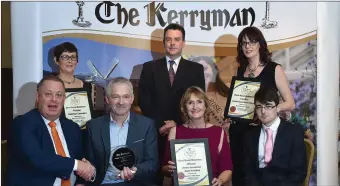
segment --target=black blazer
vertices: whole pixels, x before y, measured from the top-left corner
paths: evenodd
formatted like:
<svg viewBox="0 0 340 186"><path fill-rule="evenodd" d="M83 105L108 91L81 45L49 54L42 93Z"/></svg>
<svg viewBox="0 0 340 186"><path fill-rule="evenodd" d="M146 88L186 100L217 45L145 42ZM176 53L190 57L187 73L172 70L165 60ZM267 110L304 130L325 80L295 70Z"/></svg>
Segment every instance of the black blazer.
<svg viewBox="0 0 340 186"><path fill-rule="evenodd" d="M51 137L45 124L38 110L34 109L27 113L16 117L13 121L11 131L11 137L9 140L9 154L8 181L7 185L10 186L43 186L52 185L57 177L64 179L68 179L73 171L75 159L81 160L83 157L81 145L81 132L79 126L72 121L64 117L60 116L60 121L63 132L70 156L70 158L65 158L56 154Z"/></svg>
<svg viewBox="0 0 340 186"><path fill-rule="evenodd" d="M137 171L135 177L129 182L125 182L129 185L137 186L142 185L148 186L153 184L159 164L158 162L157 139L157 133L155 128L154 121L141 115L130 112L130 118L127 138L126 145L136 153L137 159L136 167ZM110 115L105 115L98 118L88 121L86 125L87 135L85 153L85 157L96 167L96 175L94 183L90 183L88 184L100 185L104 178L109 165L110 149L111 149L110 142Z"/></svg>
<svg viewBox="0 0 340 186"><path fill-rule="evenodd" d="M182 124L182 122L180 111L180 101L187 88L193 86L197 86L201 88L205 91L205 87L204 70L201 64L189 61L182 57L179 64L175 77L173 85L171 87L167 64L166 57L157 60L144 63L139 82L139 105L144 115L155 120L158 128L159 128L163 125L165 120L174 120L178 124Z"/></svg>
<svg viewBox="0 0 340 186"><path fill-rule="evenodd" d="M304 133L300 125L281 120L275 140L271 163L265 168L259 168L258 151L259 139L262 125L251 128L245 136L244 145L244 171L246 186L301 186L306 176L307 170L307 163L306 150L304 142Z"/></svg>

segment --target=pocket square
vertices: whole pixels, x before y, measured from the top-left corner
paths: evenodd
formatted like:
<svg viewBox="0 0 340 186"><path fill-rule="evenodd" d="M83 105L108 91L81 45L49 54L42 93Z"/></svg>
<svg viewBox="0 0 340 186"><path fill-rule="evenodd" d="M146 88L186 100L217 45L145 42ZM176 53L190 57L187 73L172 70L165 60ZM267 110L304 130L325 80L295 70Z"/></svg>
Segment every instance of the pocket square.
<svg viewBox="0 0 340 186"><path fill-rule="evenodd" d="M137 140L132 143L137 143L145 140L143 139L139 139L141 140Z"/></svg>

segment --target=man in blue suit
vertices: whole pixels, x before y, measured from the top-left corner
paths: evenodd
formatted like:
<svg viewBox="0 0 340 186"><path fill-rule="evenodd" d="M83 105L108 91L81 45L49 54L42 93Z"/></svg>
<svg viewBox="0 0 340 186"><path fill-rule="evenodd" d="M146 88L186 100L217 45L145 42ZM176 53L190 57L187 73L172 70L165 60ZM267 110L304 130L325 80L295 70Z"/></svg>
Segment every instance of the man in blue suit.
<svg viewBox="0 0 340 186"><path fill-rule="evenodd" d="M132 83L127 79L122 77L118 77L111 80L106 87L106 101L111 107L109 114L100 117L89 121L86 126L87 128L88 136L86 144L85 156L96 168L96 177L93 185L118 186L140 186L142 185L149 186L153 185L156 173L159 167L157 145L157 134L154 121L148 118L130 111L131 105L134 99L133 88ZM117 169L111 165L111 157L110 159L111 150L124 145L134 151L137 158L134 166L130 167L125 167L121 170Z"/></svg>
<svg viewBox="0 0 340 186"><path fill-rule="evenodd" d="M11 133L9 141L9 151L8 186L73 186L75 181L75 174L81 176L86 180L91 180L95 173L95 169L87 160L78 161L83 158L81 140L81 132L79 127L76 123L61 116L65 99L65 88L63 83L58 77L52 76L46 76L37 84L37 109L34 109L23 115L17 116L13 121L11 128Z"/></svg>

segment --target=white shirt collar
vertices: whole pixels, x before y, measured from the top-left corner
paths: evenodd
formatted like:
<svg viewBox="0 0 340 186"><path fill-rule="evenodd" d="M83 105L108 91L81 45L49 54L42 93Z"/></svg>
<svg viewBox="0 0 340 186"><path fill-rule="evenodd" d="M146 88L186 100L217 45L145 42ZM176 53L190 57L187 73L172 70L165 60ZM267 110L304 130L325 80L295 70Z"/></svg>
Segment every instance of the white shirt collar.
<svg viewBox="0 0 340 186"><path fill-rule="evenodd" d="M175 63L175 65L179 65L180 59L181 61L181 56L180 56L172 61L176 62ZM167 63L172 60L167 56L166 57L166 61Z"/></svg>
<svg viewBox="0 0 340 186"><path fill-rule="evenodd" d="M282 120L278 117L277 117L273 124L269 127L266 127L263 123L262 125L262 129L265 131L266 128L270 128L273 132L277 131L278 128L281 121Z"/></svg>
<svg viewBox="0 0 340 186"><path fill-rule="evenodd" d="M125 123L128 124L130 119L130 111L128 115L128 116L124 122L123 123L123 127ZM114 124L118 124L117 123L113 118L111 112L110 114L110 121L114 123Z"/></svg>
<svg viewBox="0 0 340 186"><path fill-rule="evenodd" d="M47 119L43 116L41 114L41 116L45 123L45 125L48 125L51 121ZM60 122L58 117L56 120L53 121L58 125Z"/></svg>

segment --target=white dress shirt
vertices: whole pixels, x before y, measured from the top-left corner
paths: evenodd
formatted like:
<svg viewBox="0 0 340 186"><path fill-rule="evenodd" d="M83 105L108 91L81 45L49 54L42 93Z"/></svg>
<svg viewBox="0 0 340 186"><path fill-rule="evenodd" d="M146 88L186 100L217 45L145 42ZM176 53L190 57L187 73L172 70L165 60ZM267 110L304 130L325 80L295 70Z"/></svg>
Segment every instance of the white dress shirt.
<svg viewBox="0 0 340 186"><path fill-rule="evenodd" d="M273 132L273 149L275 145L276 134L277 136L277 130L280 124L280 120L281 121L279 117L277 117L277 118L274 122L270 127L266 127L263 123L262 126L262 128L260 134L259 141L258 152L259 168L264 168L266 165L264 161L265 155L265 144L267 139L266 128L270 128Z"/></svg>
<svg viewBox="0 0 340 186"><path fill-rule="evenodd" d="M181 56L180 56L172 61L174 61L173 67L175 74L176 74L180 60L181 60ZM170 61L172 60L167 56L166 55L167 68L169 72L170 66L169 60Z"/></svg>
<svg viewBox="0 0 340 186"><path fill-rule="evenodd" d="M59 118L53 122L57 123L56 124L56 128L60 139L65 153L67 157L70 157L67 145L61 126ZM55 145L51 131L51 127L48 124L51 122L42 116L43 119L49 132L51 139L53 143L56 154L57 154L56 148ZM71 185L74 185L76 178L73 171L76 171L78 164L76 159L74 165L73 170L71 173L70 180L71 178ZM54 182L53 186L61 186L61 180L60 178L56 178L55 182Z"/></svg>

